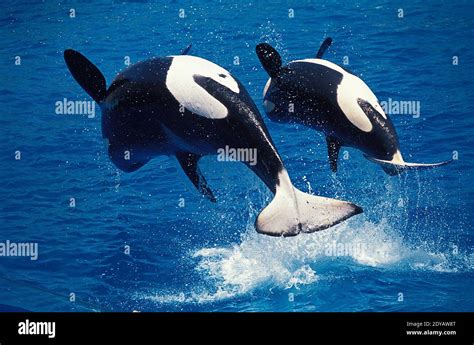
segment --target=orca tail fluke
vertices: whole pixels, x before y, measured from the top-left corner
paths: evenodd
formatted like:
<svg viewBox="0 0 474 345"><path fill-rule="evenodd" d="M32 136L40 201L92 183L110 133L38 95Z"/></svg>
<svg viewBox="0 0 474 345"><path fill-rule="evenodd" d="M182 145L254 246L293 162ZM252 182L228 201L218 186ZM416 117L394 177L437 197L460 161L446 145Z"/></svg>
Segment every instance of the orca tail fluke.
<svg viewBox="0 0 474 345"><path fill-rule="evenodd" d="M272 236L295 236L301 233L310 233L323 230L333 226L353 216L363 212L362 208L349 202L312 195L303 192L292 186L290 181L290 185L280 184L277 188L274 198L271 202L258 216L255 224L257 232Z"/></svg>
<svg viewBox="0 0 474 345"><path fill-rule="evenodd" d="M107 93L106 86L106 82L105 78L98 68L82 54L72 49L68 49L64 51L64 58L69 70L74 78L83 89L98 103L102 102L105 98Z"/></svg>
<svg viewBox="0 0 474 345"><path fill-rule="evenodd" d="M404 172L408 170L421 169L428 169L446 165L454 161L451 158L451 160L435 163L411 163L402 161L398 162L389 161L377 159L369 156L364 156L369 160L377 164L379 164L382 168L388 175L393 176L399 175Z"/></svg>

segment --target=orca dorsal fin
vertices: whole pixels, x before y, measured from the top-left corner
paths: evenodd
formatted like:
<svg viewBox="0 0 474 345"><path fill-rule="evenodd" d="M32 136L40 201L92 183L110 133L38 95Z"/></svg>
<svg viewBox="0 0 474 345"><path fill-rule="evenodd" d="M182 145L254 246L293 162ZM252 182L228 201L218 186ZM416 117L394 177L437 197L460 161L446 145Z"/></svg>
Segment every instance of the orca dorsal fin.
<svg viewBox="0 0 474 345"><path fill-rule="evenodd" d="M330 135L326 137L328 152L328 156L330 167L332 171L333 172L337 172L337 164L339 152L342 145L341 141L337 138Z"/></svg>
<svg viewBox="0 0 474 345"><path fill-rule="evenodd" d="M321 59L327 49L331 46L332 42L332 38L328 37L323 41L323 42L320 47L316 55L316 58Z"/></svg>
<svg viewBox="0 0 474 345"><path fill-rule="evenodd" d="M69 70L74 78L85 91L98 103L102 102L106 96L106 82L105 78L98 68L82 54L72 49L68 49L64 51L64 58Z"/></svg>
<svg viewBox="0 0 474 345"><path fill-rule="evenodd" d="M269 76L273 78L278 76L281 70L282 62L280 54L270 45L266 43L261 43L256 46L256 52L259 59L262 65L266 71L269 75Z"/></svg>
<svg viewBox="0 0 474 345"><path fill-rule="evenodd" d="M192 44L190 44L184 49L183 49L180 55L187 55L191 49L192 48Z"/></svg>

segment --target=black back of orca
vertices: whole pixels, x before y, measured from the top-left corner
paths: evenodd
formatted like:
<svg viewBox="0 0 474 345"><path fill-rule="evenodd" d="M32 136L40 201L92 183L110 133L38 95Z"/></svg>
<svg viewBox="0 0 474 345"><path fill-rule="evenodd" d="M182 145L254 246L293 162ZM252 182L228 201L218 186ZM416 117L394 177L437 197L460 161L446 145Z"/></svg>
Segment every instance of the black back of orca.
<svg viewBox="0 0 474 345"><path fill-rule="evenodd" d="M283 67L281 56L269 43L261 43L256 46L256 53L263 67L270 77L264 89L264 105L270 119L280 122L297 122L325 133L327 142L329 163L332 171L336 173L339 150L343 146L352 146L363 151L368 159L380 165L388 175L397 175L406 170L431 168L449 164L452 160L435 163L413 163L405 162L400 152L397 133L389 117L385 114L376 97L366 84L345 68L322 59L325 52L333 42L328 36L321 45L316 55L316 59L296 60Z"/></svg>
<svg viewBox="0 0 474 345"><path fill-rule="evenodd" d="M166 99L163 99L163 93L157 91L162 88L160 82L165 76L171 60L160 58L134 64L117 76L107 91L107 95L102 105L102 137L108 141L108 150L110 158L115 165L122 170L129 172L134 171L141 167L160 151L166 154L168 143L160 123L161 107L166 107ZM152 108L152 104L159 105Z"/></svg>
<svg viewBox="0 0 474 345"><path fill-rule="evenodd" d="M343 75L338 71L323 65L309 62L299 61L291 63L284 67L276 81L276 87L270 87L264 99L274 104L274 109L268 113L269 117L280 122L297 122L322 132L327 136L338 140L340 145L359 148L364 146L364 152L374 157L382 159L391 159L398 149L399 145L395 129L390 119L382 117L367 101L360 99L358 103L366 114L372 125L372 130L368 132L362 131L349 121L347 117L338 105L337 90L343 79ZM293 107L293 112L288 112L289 107Z"/></svg>
<svg viewBox="0 0 474 345"><path fill-rule="evenodd" d="M228 116L222 119L210 119L196 114L179 104L166 85L166 79L173 57L153 59L137 63L118 75L110 87L104 103L102 122L103 137L108 139L111 159L121 170L132 171L138 169L156 154L171 154L180 150L188 150L198 154L217 154L217 149L227 146L237 148L256 148L258 157L267 157L257 160L256 166L249 166L273 191L277 183L276 177L283 166L280 158L274 149L274 144L255 104L243 85L236 79L241 91L237 94L210 78L199 75L194 76L195 82L203 88L213 97L219 100L228 110ZM131 156L128 160L124 159L124 151L129 151ZM176 148L171 144L178 142L183 146Z"/></svg>

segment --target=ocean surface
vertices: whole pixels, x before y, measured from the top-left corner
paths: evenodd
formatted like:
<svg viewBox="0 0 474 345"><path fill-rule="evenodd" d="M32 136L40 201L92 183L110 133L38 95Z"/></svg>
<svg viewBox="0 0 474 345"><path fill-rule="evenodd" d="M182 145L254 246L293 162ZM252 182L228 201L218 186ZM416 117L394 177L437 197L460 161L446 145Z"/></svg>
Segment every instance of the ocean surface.
<svg viewBox="0 0 474 345"><path fill-rule="evenodd" d="M38 257L0 257L0 305L2 310L70 311L474 311L473 199L474 135L474 4L470 1L358 1L352 4L338 1L226 2L91 2L4 2L0 17L0 128L0 241L38 243ZM136 172L123 174L109 161L102 140L98 106L95 117L56 114L56 101L90 99L68 72L62 54L67 47L80 51L98 66L109 83L126 65L153 57L178 54L191 43L191 55L201 56L226 68L245 85L258 106L295 185L306 192L353 201L364 208L364 213L326 231L289 238L274 238L258 234L253 226L257 213L272 200L271 191L241 163L220 163L212 155L201 160L201 167L219 202L213 205L197 193L172 157L158 157ZM267 77L254 51L255 45L265 40L279 49L284 61L314 57L323 39L329 36L335 41L324 57L351 70L369 85L380 101L415 101L420 105L420 114L391 114L399 136L402 153L408 162L435 162L455 158L454 163L440 168L390 177L355 149L343 148L337 174L332 174L327 162L325 141L321 134L305 127L272 123L263 112L262 93Z"/></svg>

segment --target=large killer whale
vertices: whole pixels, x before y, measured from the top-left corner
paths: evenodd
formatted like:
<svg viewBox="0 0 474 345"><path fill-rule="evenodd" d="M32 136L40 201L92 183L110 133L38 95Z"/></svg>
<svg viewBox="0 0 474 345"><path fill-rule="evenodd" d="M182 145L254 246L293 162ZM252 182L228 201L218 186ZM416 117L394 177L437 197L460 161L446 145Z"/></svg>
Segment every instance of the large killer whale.
<svg viewBox="0 0 474 345"><path fill-rule="evenodd" d="M198 161L202 156L216 154L218 150L226 147L256 150L257 162L244 162L266 185L275 194L272 201L256 218L255 224L257 232L275 236L293 236L299 233L310 233L328 228L362 212L361 208L349 202L307 194L294 187L257 108L244 86L225 69L203 58L187 55L187 48L182 55L153 58L137 63L120 72L107 89L104 77L97 67L79 52L69 49L64 52L64 58L72 75L79 84L100 106L102 113L102 132L111 161L120 169L126 172L136 171L154 157L161 155L175 156L182 169L198 191L214 202L215 197L198 167Z"/></svg>
<svg viewBox="0 0 474 345"><path fill-rule="evenodd" d="M380 165L388 175L397 175L408 169L436 167L447 164L452 161L431 164L411 163L405 162L400 151L398 136L391 120L385 113L374 94L365 82L344 68L321 58L332 42L332 38L326 38L314 58L293 61L284 66L278 52L266 42L256 46L256 53L262 65L270 77L264 88L264 104L265 110L270 119L277 122L298 123L325 133L330 167L333 172L337 172L337 162L340 149L343 145L360 149L366 158Z"/></svg>

